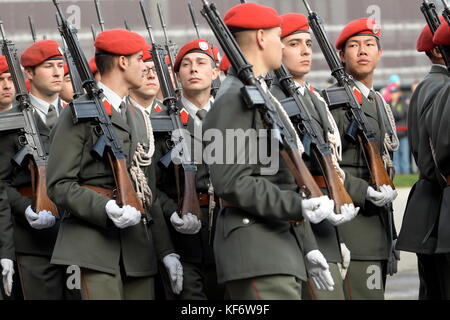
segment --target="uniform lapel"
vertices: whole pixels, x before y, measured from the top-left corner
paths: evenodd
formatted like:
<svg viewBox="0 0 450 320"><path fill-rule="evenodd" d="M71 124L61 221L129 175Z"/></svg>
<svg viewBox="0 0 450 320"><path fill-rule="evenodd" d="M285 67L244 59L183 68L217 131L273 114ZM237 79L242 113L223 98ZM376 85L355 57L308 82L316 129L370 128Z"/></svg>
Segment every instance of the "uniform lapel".
<svg viewBox="0 0 450 320"><path fill-rule="evenodd" d="M323 131L323 135L326 141L327 139L327 133L329 129L328 119L322 102L308 89L306 87L306 92L308 92L304 95L308 95L310 97L312 105L314 110L311 112L313 117L322 125L320 126Z"/></svg>
<svg viewBox="0 0 450 320"><path fill-rule="evenodd" d="M138 143L139 141L138 129L137 124L138 126L137 118L135 117L139 116L135 113L139 112L133 107L131 103L127 102L128 103L127 112L126 110L127 115L129 131L130 135L130 141L131 141L129 153L130 154L130 158L128 159L132 159Z"/></svg>

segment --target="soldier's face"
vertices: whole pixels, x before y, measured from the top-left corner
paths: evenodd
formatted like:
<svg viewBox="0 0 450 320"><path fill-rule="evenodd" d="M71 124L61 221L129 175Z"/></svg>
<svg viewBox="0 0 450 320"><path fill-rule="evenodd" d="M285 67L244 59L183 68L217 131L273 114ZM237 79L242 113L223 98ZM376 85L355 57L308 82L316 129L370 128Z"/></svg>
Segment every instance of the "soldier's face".
<svg viewBox="0 0 450 320"><path fill-rule="evenodd" d="M341 51L340 54L341 60L345 63L347 71L356 78L362 78L373 73L382 55L382 50L378 46L375 37L371 36L356 36L348 39L345 45L345 50Z"/></svg>
<svg viewBox="0 0 450 320"><path fill-rule="evenodd" d="M156 72L155 66L153 61L144 62L145 67L143 85L137 89L134 89L133 92L134 93L144 97L144 98L148 99L156 96L160 88L160 86Z"/></svg>
<svg viewBox="0 0 450 320"><path fill-rule="evenodd" d="M4 73L0 75L0 108L5 108L10 106L14 98L15 94L15 89L12 80L11 74L9 73Z"/></svg>
<svg viewBox="0 0 450 320"><path fill-rule="evenodd" d="M265 50L265 59L267 63L268 70L273 70L277 69L281 66L283 50L284 46L280 39L281 33L281 27L275 27L277 28L265 29L265 34L266 43Z"/></svg>
<svg viewBox="0 0 450 320"><path fill-rule="evenodd" d="M70 76L70 74L68 74L64 76L63 81L62 89L60 92L60 98L67 102L71 102L73 100L73 96L74 92L73 93L73 88Z"/></svg>
<svg viewBox="0 0 450 320"><path fill-rule="evenodd" d="M119 59L125 59L128 61L120 61L119 63L123 64L124 72L124 77L129 85L129 89L136 89L142 86L144 79L143 75L146 68L144 63L142 60L143 55L142 51L139 52L128 57L121 56Z"/></svg>
<svg viewBox="0 0 450 320"><path fill-rule="evenodd" d="M296 34L290 35L282 39L284 45L283 54L283 62L287 68L294 77L301 77L310 72L311 71L312 53L312 44L311 35L308 33L298 33Z"/></svg>
<svg viewBox="0 0 450 320"><path fill-rule="evenodd" d="M218 74L217 68L214 67L212 59L207 55L203 53L197 52L192 52L185 55L182 60L179 68L178 77L181 84L183 90L193 91L197 91L210 90L212 81L217 78Z"/></svg>
<svg viewBox="0 0 450 320"><path fill-rule="evenodd" d="M42 94L48 96L53 95L60 92L62 88L63 84L64 69L63 66L64 63L63 60L48 60L33 68L26 68L26 73L31 82L31 92L36 90Z"/></svg>

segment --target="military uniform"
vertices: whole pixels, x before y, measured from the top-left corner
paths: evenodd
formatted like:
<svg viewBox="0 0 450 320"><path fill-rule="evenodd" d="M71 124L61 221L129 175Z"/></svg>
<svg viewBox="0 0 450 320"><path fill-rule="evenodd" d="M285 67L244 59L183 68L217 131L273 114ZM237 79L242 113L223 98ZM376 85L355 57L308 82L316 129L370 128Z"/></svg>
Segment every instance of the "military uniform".
<svg viewBox="0 0 450 320"><path fill-rule="evenodd" d="M435 253L437 241L437 228L439 217L439 212L443 181L436 168L429 141L432 123L425 125L425 120L434 113L433 103L438 92L450 78L449 74L445 66L433 65L429 73L417 87L411 99L409 107L408 128L408 137L412 153L419 169L419 179L414 185L409 195L404 217L396 246L400 250L417 253L420 284L419 299L435 299L440 297L439 291L439 281L436 275L436 257Z"/></svg>
<svg viewBox="0 0 450 320"><path fill-rule="evenodd" d="M303 292L305 297L321 300L329 299L334 300L344 299L343 283L341 274L339 273L338 263L342 263L338 233L336 227L326 220L316 224L310 224L318 244L319 249L323 254L330 266L335 286L333 291L318 290L314 286L310 286L307 291L305 286ZM328 142L328 132L333 132L333 129L328 120L326 110L327 107L324 101L319 98L310 85L306 84L303 88L299 89L301 95L299 95L312 118L313 124L318 128L323 135L324 139ZM318 161L311 151L311 157L304 159L305 163L313 176L320 177L324 177ZM279 84L275 83L271 89L272 94L283 104L283 100L288 97ZM328 190L326 189L326 185L319 185L324 194L328 194ZM290 117L295 127L297 121L295 116ZM298 136L302 137L300 131Z"/></svg>

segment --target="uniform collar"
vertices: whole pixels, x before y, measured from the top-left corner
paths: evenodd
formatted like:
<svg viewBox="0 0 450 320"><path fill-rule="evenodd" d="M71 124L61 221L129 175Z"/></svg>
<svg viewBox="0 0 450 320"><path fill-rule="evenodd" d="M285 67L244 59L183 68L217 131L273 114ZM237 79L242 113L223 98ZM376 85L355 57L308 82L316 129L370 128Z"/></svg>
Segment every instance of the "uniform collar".
<svg viewBox="0 0 450 320"><path fill-rule="evenodd" d="M103 90L103 93L107 100L113 107L116 111L120 113L120 105L124 102L126 101L126 96L122 98L116 93L115 92L100 81L98 84L99 88Z"/></svg>
<svg viewBox="0 0 450 320"><path fill-rule="evenodd" d="M56 98L52 103L49 103L37 97L30 93L29 95L30 97L30 101L33 106L44 114L47 115L49 107L50 104L52 104L58 112L58 105L59 97Z"/></svg>
<svg viewBox="0 0 450 320"><path fill-rule="evenodd" d="M181 101L186 110L187 110L192 118L196 119L196 115L197 113L200 109L186 98L183 95L181 98ZM213 102L212 98L211 98L206 105L204 105L202 109L207 111L208 112L210 110L212 102Z"/></svg>
<svg viewBox="0 0 450 320"><path fill-rule="evenodd" d="M355 83L357 87L361 92L364 96L364 97L368 98L369 95L372 90L373 92L373 87L370 89L365 85L361 82L357 80L354 80Z"/></svg>
<svg viewBox="0 0 450 320"><path fill-rule="evenodd" d="M154 108L156 104L156 100L155 98L151 106L145 107L143 106L138 103L130 96L129 98L132 104L137 107L142 111L150 115L153 108Z"/></svg>

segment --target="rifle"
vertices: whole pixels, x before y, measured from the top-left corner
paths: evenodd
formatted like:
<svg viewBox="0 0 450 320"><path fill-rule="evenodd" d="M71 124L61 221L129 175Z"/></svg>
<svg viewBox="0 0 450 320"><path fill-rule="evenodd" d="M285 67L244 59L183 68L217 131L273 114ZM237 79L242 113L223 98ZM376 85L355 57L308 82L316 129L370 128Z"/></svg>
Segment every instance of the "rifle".
<svg viewBox="0 0 450 320"><path fill-rule="evenodd" d="M253 73L252 67L248 62L233 36L221 18L214 3L210 3L206 0L202 0L203 4L202 15L204 16L237 73L238 78L245 84L241 91L244 100L249 108L255 108L260 112L266 127L270 129L280 144L280 154L290 170L303 197L318 197L323 194L306 166L298 149L296 143L296 137L291 134L279 114L275 106Z"/></svg>
<svg viewBox="0 0 450 320"><path fill-rule="evenodd" d="M142 220L146 228L147 224L146 213L141 202L133 188L133 184L128 174L127 170L126 157L122 149L122 145L117 137L109 116L106 111L102 101L103 96L102 91L98 86L94 79L77 37L76 30L69 25L59 6L58 0L53 0L61 22L59 30L67 45L68 49L72 56L86 92L89 100L75 100L70 103L74 124L80 121L94 121L98 124L100 136L91 151L94 156L103 160L107 159L111 165L113 171L117 196L116 201L119 206L130 205L137 209L142 215Z"/></svg>
<svg viewBox="0 0 450 320"><path fill-rule="evenodd" d="M450 9L446 1L447 0L441 0L443 4L444 7L443 14L442 14L445 20L450 27Z"/></svg>
<svg viewBox="0 0 450 320"><path fill-rule="evenodd" d="M21 167L27 165L31 175L32 193L32 209L37 213L44 210L50 211L54 216L58 216L58 212L56 206L49 198L47 194L46 179L46 172L48 157L40 137L35 118L34 113L26 87L24 78L17 56L17 50L13 42L6 39L2 21L0 21L0 31L2 38L2 48L3 54L6 58L16 91L16 98L21 113L10 114L9 119L13 121L9 125L9 129L20 129L23 135L18 139L23 146L12 159L14 163Z"/></svg>
<svg viewBox="0 0 450 320"><path fill-rule="evenodd" d="M345 204L351 204L352 200L350 196L341 181L334 166L332 158L332 150L330 146L325 140L323 136L323 130L313 123L311 115L299 96L297 87L286 67L282 64L280 68L274 71L274 73L278 80L280 85L284 90L288 94L289 98L282 100L281 103L293 121L298 126L295 126L299 132L305 147L305 153L309 156L311 156L310 150L312 145L312 152L318 161L332 199L336 202L335 210L339 214L341 206Z"/></svg>
<svg viewBox="0 0 450 320"><path fill-rule="evenodd" d="M198 38L201 38L198 27L199 25L195 14L195 10L193 6L192 2L188 2L188 5L191 16L197 35ZM214 97L215 97L220 87L221 83L219 76L216 79L212 81L211 91L211 95Z"/></svg>
<svg viewBox="0 0 450 320"><path fill-rule="evenodd" d="M80 76L77 71L75 64L75 63L71 54L67 49L66 43L65 43L64 39L62 39L63 49L65 59L68 66L69 73L72 85L73 91L73 99L77 99L79 97L84 94L84 91L82 83ZM58 15L56 15L56 17L58 28L61 24L61 22Z"/></svg>
<svg viewBox="0 0 450 320"><path fill-rule="evenodd" d="M434 3L427 0L423 0L423 2L420 8L431 31L434 34L439 26L440 26L441 22L438 15L436 11L436 7ZM450 46L439 45L438 47L441 53L448 70L450 71ZM444 17L447 21L446 15L444 9ZM448 9L448 7L445 8Z"/></svg>
<svg viewBox="0 0 450 320"><path fill-rule="evenodd" d="M175 56L176 56L173 49L175 45L172 41L168 39L166 24L164 19L162 10L161 6L159 2L157 2L157 8L161 24L162 27L165 40L165 47L167 54L169 57L170 63L172 67L172 71L173 81L175 82L176 90L175 92L177 97L181 96L182 89L180 84L175 73L174 66L175 60Z"/></svg>
<svg viewBox="0 0 450 320"><path fill-rule="evenodd" d="M126 19L124 21L124 26L126 30L131 31L131 29L128 25L128 23Z"/></svg>
<svg viewBox="0 0 450 320"><path fill-rule="evenodd" d="M173 153L172 158L176 157L180 160L184 173L184 183L183 198L180 205L180 211L181 215L189 213L196 215L200 220L202 215L196 190L196 178L197 166L191 155L190 148L187 144L190 140L181 122L179 113L180 109L178 105L174 87L171 80L167 64L165 62L165 50L155 42L152 32L152 27L147 19L148 15L146 9L142 0L140 0L140 6L146 28L148 31L152 47L151 52L164 98L163 103L167 108L173 125L174 131L180 134L178 138L172 133L172 141L174 145L171 152Z"/></svg>
<svg viewBox="0 0 450 320"><path fill-rule="evenodd" d="M34 23L31 16L28 16L28 19L31 33L33 41L34 42L38 41L37 40L37 39L35 31Z"/></svg>
<svg viewBox="0 0 450 320"><path fill-rule="evenodd" d="M345 72L344 68L332 46L327 36L323 26L321 18L316 13L312 11L306 0L303 0L307 10L309 23L329 66L332 75L337 81L339 87L333 88L328 88L323 91L324 97L331 109L334 106L345 105L352 119L352 121L345 135L350 141L354 142L359 141L362 147L367 162L371 177L371 182L378 190L381 185L389 185L394 188L392 181L383 163L380 153L375 131L371 128L365 115L359 103L353 93L353 89L355 85L352 77Z"/></svg>
<svg viewBox="0 0 450 320"><path fill-rule="evenodd" d="M92 23L91 26L91 31L93 39L94 43L95 42L96 36L96 32L95 27Z"/></svg>
<svg viewBox="0 0 450 320"><path fill-rule="evenodd" d="M100 7L99 0L94 0L95 7L98 19L99 24L101 29L101 32L105 31L104 22Z"/></svg>

